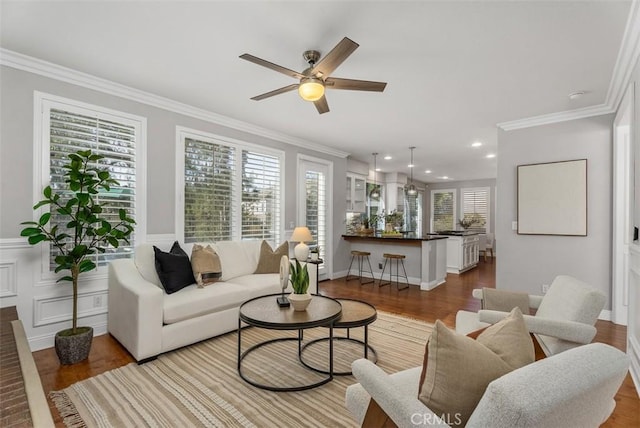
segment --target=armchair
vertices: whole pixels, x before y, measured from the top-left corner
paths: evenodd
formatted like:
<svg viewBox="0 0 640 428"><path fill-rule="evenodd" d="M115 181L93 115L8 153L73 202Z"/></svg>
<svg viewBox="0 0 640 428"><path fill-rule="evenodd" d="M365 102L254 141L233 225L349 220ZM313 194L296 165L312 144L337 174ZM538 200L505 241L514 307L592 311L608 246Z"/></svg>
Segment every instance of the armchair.
<svg viewBox="0 0 640 428"><path fill-rule="evenodd" d="M595 343L576 348L522 367L499 378L490 383L468 422L466 427L522 427L567 426L596 427L603 423L611 414L616 405L614 397L628 371L629 358L622 352L608 345ZM361 426L372 427L422 427L431 426L448 427L447 421L441 419L417 398L421 366L390 375L367 359L359 359L352 364L353 373L359 383L348 387L346 391L346 406ZM450 425L455 426L457 421L452 420Z"/></svg>
<svg viewBox="0 0 640 428"><path fill-rule="evenodd" d="M525 315L524 319L530 332L534 334L546 356L550 356L577 346L590 343L596 333L595 323L606 301L606 296L598 290L592 288L585 283L575 278L561 274L555 278L546 294L542 296L529 295L529 306L537 309L535 316ZM505 312L484 309L476 313L465 311L459 311L456 316L456 331L462 335L497 322L509 314ZM477 289L473 291L473 297L483 299L482 289Z"/></svg>

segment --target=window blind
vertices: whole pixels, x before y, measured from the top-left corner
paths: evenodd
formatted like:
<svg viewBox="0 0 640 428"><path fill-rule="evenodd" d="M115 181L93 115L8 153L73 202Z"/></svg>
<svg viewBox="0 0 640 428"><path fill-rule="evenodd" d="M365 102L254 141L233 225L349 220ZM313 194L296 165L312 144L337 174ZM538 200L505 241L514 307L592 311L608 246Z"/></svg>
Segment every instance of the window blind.
<svg viewBox="0 0 640 428"><path fill-rule="evenodd" d="M102 118L90 111L74 111L53 108L49 110L50 173L50 184L53 189L62 193L66 187L64 164L68 162L68 155L77 151L90 149L95 153L105 157L92 165L108 169L114 179L119 182L119 186L112 186L109 192L103 190L94 197L101 203L105 203L110 207L101 213L101 217L111 222L119 222L118 212L121 208L126 210L129 217L136 219L136 130L134 126ZM130 238L131 245L122 244L117 248L109 247L105 253L94 255L94 262L101 266L116 258L128 257L132 254L135 238L135 231ZM53 212L51 218L52 225L57 224L63 229L67 223L57 212ZM54 260L60 251L50 245L50 269L55 267Z"/></svg>
<svg viewBox="0 0 640 428"><path fill-rule="evenodd" d="M279 158L243 149L242 156L242 198L241 239L263 239L279 244L280 238L280 179L281 175Z"/></svg>
<svg viewBox="0 0 640 428"><path fill-rule="evenodd" d="M462 217L467 219L472 218L477 218L481 220L481 224L476 223L468 229L480 232L485 232L489 216L489 188L477 188L475 189L462 189L462 196L463 208Z"/></svg>
<svg viewBox="0 0 640 428"><path fill-rule="evenodd" d="M306 224L310 231L314 240L315 244L326 251L327 220L326 218L327 206L326 183L326 178L324 173L317 171L308 170L305 175L306 201Z"/></svg>
<svg viewBox="0 0 640 428"><path fill-rule="evenodd" d="M235 180L235 148L220 144L215 144L190 138L185 138L185 197L184 228L185 242L205 242L231 240L233 236L233 223L235 211L233 201L233 195Z"/></svg>
<svg viewBox="0 0 640 428"><path fill-rule="evenodd" d="M455 229L454 218L454 203L455 195L453 191L432 191L432 213L433 231L435 232Z"/></svg>

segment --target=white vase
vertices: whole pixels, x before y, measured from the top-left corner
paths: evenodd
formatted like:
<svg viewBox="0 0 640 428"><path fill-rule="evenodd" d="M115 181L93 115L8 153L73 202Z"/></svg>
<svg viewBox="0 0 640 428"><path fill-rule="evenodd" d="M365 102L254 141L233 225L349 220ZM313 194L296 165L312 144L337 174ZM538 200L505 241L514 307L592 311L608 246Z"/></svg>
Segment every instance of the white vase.
<svg viewBox="0 0 640 428"><path fill-rule="evenodd" d="M311 301L312 297L309 293L299 294L291 293L288 298L295 311L305 311Z"/></svg>

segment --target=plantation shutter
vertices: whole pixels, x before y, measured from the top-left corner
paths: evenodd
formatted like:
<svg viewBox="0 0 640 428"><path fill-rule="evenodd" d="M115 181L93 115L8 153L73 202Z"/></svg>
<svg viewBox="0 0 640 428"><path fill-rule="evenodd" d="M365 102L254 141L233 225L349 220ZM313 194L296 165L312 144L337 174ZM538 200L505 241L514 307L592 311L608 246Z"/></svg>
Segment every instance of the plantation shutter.
<svg viewBox="0 0 640 428"><path fill-rule="evenodd" d="M233 194L235 179L235 148L229 146L185 138L185 199L184 226L185 242L206 242L231 240L233 236L233 224L235 212L233 201Z"/></svg>
<svg viewBox="0 0 640 428"><path fill-rule="evenodd" d="M307 170L305 175L306 203L305 213L306 217L306 225L309 229L312 235L315 244L326 251L327 220L326 217L327 207L326 184L326 178L324 173L317 171Z"/></svg>
<svg viewBox="0 0 640 428"><path fill-rule="evenodd" d="M455 229L454 220L454 205L455 193L452 191L432 191L432 213L433 231L435 232Z"/></svg>
<svg viewBox="0 0 640 428"><path fill-rule="evenodd" d="M136 220L136 130L134 126L107 119L89 110L80 112L51 108L49 112L50 168L50 187L59 192L67 188L64 175L66 170L61 166L68 162L68 155L79 150L90 150L105 157L92 165L108 169L114 179L119 182L119 186L112 186L109 192L103 190L93 197L101 203L105 203L109 206L99 216L111 222L119 222L118 212L120 208L125 209L130 217ZM135 237L133 233L130 237L130 245L123 243L117 248L109 247L104 254L94 255L93 261L100 266L116 258L130 257L133 251ZM61 230L66 229L66 221L54 210L51 219L51 226L57 224ZM59 255L59 250L50 245L50 268L54 267L55 256Z"/></svg>
<svg viewBox="0 0 640 428"><path fill-rule="evenodd" d="M472 216L481 218L484 222L484 225L477 224L468 229L480 232L485 232L488 221L489 197L489 188L478 188L476 189L462 189L463 210L462 215L463 218Z"/></svg>
<svg viewBox="0 0 640 428"><path fill-rule="evenodd" d="M241 239L263 239L278 244L280 240L280 180L281 174L279 157L253 152L248 150L242 150L242 198Z"/></svg>

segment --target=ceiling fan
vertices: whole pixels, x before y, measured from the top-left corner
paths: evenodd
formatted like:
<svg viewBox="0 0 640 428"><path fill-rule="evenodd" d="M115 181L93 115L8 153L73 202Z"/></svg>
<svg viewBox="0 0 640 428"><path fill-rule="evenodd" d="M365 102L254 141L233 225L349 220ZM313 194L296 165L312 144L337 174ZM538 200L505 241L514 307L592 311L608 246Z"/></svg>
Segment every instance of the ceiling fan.
<svg viewBox="0 0 640 428"><path fill-rule="evenodd" d="M330 77L331 73L349 57L359 46L358 44L348 38L344 37L324 58L320 59L320 52L313 50L304 51L303 56L309 67L300 73L246 53L239 57L243 59L298 79L299 83L289 85L251 98L257 101L297 89L300 95L304 100L313 102L320 115L329 111L328 103L324 94L325 89L352 90L383 92L386 86L386 82L378 82Z"/></svg>

